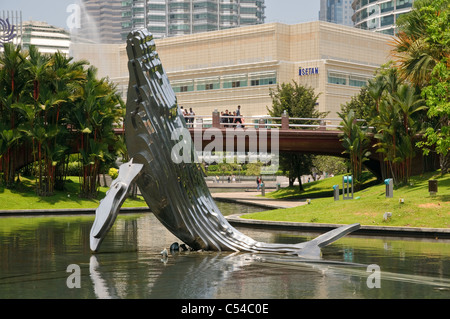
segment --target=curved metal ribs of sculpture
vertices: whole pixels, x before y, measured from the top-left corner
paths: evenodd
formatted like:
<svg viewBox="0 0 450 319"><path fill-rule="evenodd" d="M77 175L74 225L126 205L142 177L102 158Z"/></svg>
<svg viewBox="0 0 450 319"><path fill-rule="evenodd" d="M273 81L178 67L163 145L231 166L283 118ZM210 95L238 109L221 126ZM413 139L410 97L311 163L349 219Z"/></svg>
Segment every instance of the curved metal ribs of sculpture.
<svg viewBox="0 0 450 319"><path fill-rule="evenodd" d="M127 149L132 162L122 165L119 170L119 177L113 182L110 190L100 204L96 212L96 219L91 231L91 250L96 251L107 232L112 226L129 187L135 180L144 198L152 212L164 226L178 238L195 250L262 252L284 253L312 257L319 257L320 248L359 228L359 224L345 226L335 229L307 242L296 244L275 244L256 241L233 228L221 213L214 201L206 184L200 165L192 159L191 163L177 160L172 150L175 145L184 141L172 140L172 133L187 126L177 106L177 99L159 59L152 36L145 30L138 30L130 33L127 40L128 67L130 73L125 124ZM191 155L196 156L192 145Z"/></svg>

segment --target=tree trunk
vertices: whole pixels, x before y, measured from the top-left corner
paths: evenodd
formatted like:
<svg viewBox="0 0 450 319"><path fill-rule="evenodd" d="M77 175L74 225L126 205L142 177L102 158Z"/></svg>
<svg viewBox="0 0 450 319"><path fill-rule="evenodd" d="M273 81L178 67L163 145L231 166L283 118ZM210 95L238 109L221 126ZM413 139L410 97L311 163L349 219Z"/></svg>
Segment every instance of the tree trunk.
<svg viewBox="0 0 450 319"><path fill-rule="evenodd" d="M290 177L288 178L289 180L289 187L293 187L294 186L295 178Z"/></svg>
<svg viewBox="0 0 450 319"><path fill-rule="evenodd" d="M302 186L301 176L298 176L297 178L299 182L299 190L300 192L304 191L303 184Z"/></svg>
<svg viewBox="0 0 450 319"><path fill-rule="evenodd" d="M440 160L441 174L443 175L449 172L450 164L450 152L448 152L447 155L440 154Z"/></svg>

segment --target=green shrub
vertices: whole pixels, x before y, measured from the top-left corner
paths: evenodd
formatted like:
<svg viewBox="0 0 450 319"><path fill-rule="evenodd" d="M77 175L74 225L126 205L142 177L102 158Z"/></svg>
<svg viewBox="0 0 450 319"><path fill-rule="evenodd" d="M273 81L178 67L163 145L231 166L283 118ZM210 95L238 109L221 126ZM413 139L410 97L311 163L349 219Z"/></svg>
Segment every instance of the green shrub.
<svg viewBox="0 0 450 319"><path fill-rule="evenodd" d="M111 176L111 177L113 180L117 178L118 176L118 169L114 168L110 168L108 172L108 175Z"/></svg>

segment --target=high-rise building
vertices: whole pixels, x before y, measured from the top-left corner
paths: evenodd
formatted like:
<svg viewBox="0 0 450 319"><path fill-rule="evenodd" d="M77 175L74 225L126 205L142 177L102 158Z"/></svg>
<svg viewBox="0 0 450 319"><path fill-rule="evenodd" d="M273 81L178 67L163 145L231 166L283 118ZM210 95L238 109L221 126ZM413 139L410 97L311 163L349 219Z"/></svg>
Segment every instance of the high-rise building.
<svg viewBox="0 0 450 319"><path fill-rule="evenodd" d="M397 18L401 15L411 11L414 0L392 0L388 1L384 0L354 0L352 6L355 12L352 18L357 28L379 32L391 35L396 34L396 24Z"/></svg>
<svg viewBox="0 0 450 319"><path fill-rule="evenodd" d="M265 16L264 14L265 10L264 0L127 0L122 2L122 40L125 39L130 30L136 28L142 28L146 27L156 38L160 38L219 30L248 25L264 24Z"/></svg>
<svg viewBox="0 0 450 319"><path fill-rule="evenodd" d="M80 8L80 28L72 30L73 40L74 42L83 43L99 43L103 44L120 43L122 42L121 32L122 30L122 0L111 0L107 1L101 0L79 0Z"/></svg>
<svg viewBox="0 0 450 319"><path fill-rule="evenodd" d="M320 0L319 20L343 25L352 26L354 25L352 18L354 11L352 7L352 0Z"/></svg>
<svg viewBox="0 0 450 319"><path fill-rule="evenodd" d="M52 54L59 51L67 56L69 55L70 39L70 34L65 29L56 27L48 24L48 23L40 21L25 21L22 26L23 28L23 33L21 39L22 48L28 49L30 45L36 46L41 53L47 53Z"/></svg>

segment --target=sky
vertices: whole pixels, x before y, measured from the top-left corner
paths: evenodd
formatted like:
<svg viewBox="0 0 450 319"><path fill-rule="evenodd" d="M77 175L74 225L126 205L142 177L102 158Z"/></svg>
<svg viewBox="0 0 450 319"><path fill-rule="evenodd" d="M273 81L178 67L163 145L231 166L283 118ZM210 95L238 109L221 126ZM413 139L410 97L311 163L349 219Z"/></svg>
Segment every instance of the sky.
<svg viewBox="0 0 450 319"><path fill-rule="evenodd" d="M22 11L22 21L32 20L45 21L52 25L60 27L67 28L67 18L71 15L66 9L71 4L77 3L77 0L0 0L0 15L2 10L7 10ZM277 22L289 24L293 24L318 20L318 15L320 4L320 0L265 0L266 10L266 23Z"/></svg>

